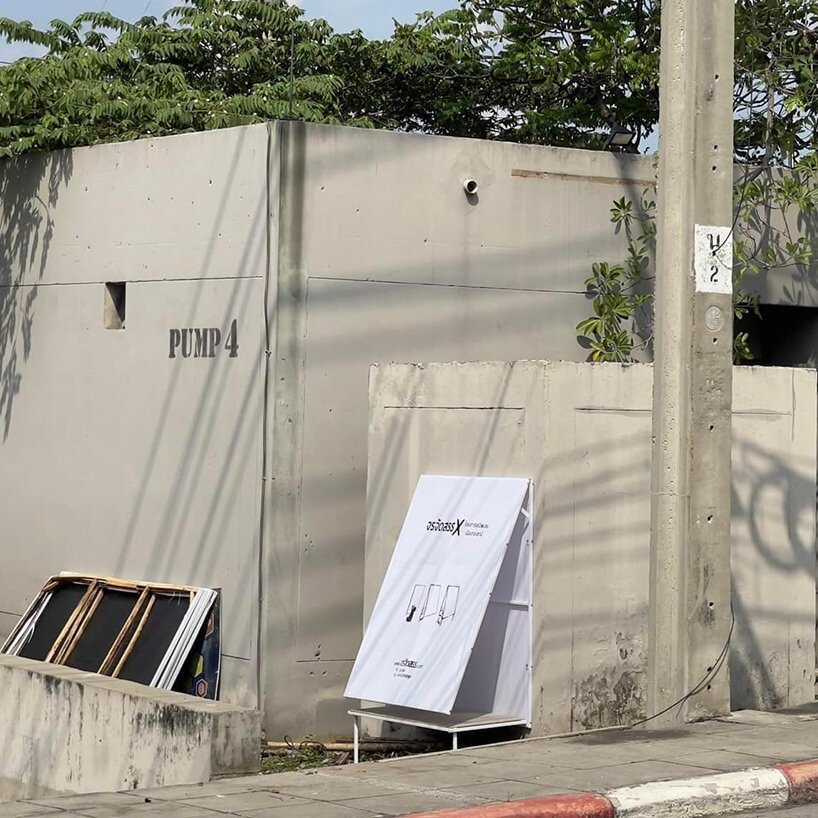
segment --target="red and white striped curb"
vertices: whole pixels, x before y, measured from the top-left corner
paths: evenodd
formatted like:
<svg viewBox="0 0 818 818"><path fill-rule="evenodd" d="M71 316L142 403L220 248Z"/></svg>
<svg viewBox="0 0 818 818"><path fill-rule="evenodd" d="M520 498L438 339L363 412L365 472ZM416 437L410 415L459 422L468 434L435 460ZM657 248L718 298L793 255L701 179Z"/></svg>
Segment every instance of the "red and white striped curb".
<svg viewBox="0 0 818 818"><path fill-rule="evenodd" d="M796 763L685 779L651 783L615 789L598 794L580 793L544 797L459 809L417 814L408 818L676 818L682 814L687 818L730 814L756 809L773 809L787 805L818 802L818 759Z"/></svg>

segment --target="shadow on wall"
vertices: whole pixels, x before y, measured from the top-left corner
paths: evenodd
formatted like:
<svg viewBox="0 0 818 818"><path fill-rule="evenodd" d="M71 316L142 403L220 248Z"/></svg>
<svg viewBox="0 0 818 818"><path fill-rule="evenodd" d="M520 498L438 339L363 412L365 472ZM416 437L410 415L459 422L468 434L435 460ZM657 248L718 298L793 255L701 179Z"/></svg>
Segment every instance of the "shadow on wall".
<svg viewBox="0 0 818 818"><path fill-rule="evenodd" d="M21 389L22 366L30 355L35 301L48 258L53 229L52 212L62 188L72 176L73 160L70 150L50 153L46 158L40 156L26 157L0 161L0 426L4 440L9 436L14 399Z"/></svg>
<svg viewBox="0 0 818 818"><path fill-rule="evenodd" d="M732 602L736 625L729 660L733 709L775 709L800 702L788 701L780 680L796 670L798 659L780 650L771 649L770 636L781 627L808 633L814 629L815 611L797 607L797 599L803 599L805 579L812 588L816 565L814 529L811 523L815 513L815 484L806 477L811 458L804 458L802 462L791 462L774 454L742 434L733 444L734 475L732 495L732 524L741 526L738 549L734 537ZM803 639L793 637L795 644L790 646L793 651L802 646ZM803 681L803 688L811 689L812 678Z"/></svg>
<svg viewBox="0 0 818 818"><path fill-rule="evenodd" d="M769 169L758 178L757 183L768 193L752 207L746 219L746 228L740 225L738 238L745 242L750 253L760 267L757 273L747 275L742 285L743 290L761 293L765 301L793 306L810 307L818 303L818 209L811 207L799 208L792 197L793 189L802 185L809 196L814 184L814 174L809 171L783 171L779 169ZM766 253L772 253L773 262L764 263ZM807 258L801 257L801 250L808 250ZM798 247L802 241L806 247Z"/></svg>
<svg viewBox="0 0 818 818"><path fill-rule="evenodd" d="M607 437L586 437L581 446L546 457L534 475L536 519L547 519L549 527L561 534L550 538L536 568L535 587L540 587L546 573L565 589L567 602L541 599L538 604L548 623L535 634L534 656L570 657L572 679L566 698L547 706L570 714L567 730L584 730L630 724L647 717L649 542L650 439L636 423L649 423L649 413L634 411L631 425L618 424ZM797 458L779 453L775 439L769 446L753 438L759 430L749 426L734 441L732 578L735 625L730 644L729 667L733 709L773 709L794 702L811 688L812 668L806 666L815 634L814 596L815 554L813 531L815 485L811 477L812 457ZM373 531L382 529L388 495L402 492L406 465L401 452L412 445L410 424L395 411L379 436L384 442L369 490L370 524ZM469 463L460 473L507 474L513 460L508 437L498 437L496 425L502 410L487 414L485 426L468 454ZM416 367L389 402L404 408L423 404L424 368ZM498 407L523 403L518 393L508 399L510 367L494 394L485 396L484 405ZM443 473L436 463L424 463L423 472ZM507 460L492 460L492 451L508 452ZM535 691L535 708L543 704Z"/></svg>

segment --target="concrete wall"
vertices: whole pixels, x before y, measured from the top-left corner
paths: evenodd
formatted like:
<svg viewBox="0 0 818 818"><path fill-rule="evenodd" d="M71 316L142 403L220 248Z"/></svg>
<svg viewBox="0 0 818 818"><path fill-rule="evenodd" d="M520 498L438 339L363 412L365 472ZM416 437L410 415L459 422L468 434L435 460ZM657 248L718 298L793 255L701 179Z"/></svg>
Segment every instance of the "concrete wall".
<svg viewBox="0 0 818 818"><path fill-rule="evenodd" d="M629 723L645 716L650 493L651 397L651 366L583 365L526 361L515 363L396 365L372 367L365 617L369 614L420 473L530 477L534 482L534 733L543 734ZM815 593L816 373L803 370L736 368L734 380L734 401L732 566L736 623L729 659L733 708L760 708L800 704L813 698L815 658Z"/></svg>
<svg viewBox="0 0 818 818"><path fill-rule="evenodd" d="M65 570L223 588L223 695L229 702L257 705L257 642L264 336L263 290L267 271L267 130L260 128L96 147L0 163L0 531L5 569L0 574L0 636L5 636L48 575ZM239 348L235 359L222 349L212 358L169 358L171 328L220 328L225 337L236 318ZM125 329L104 328L105 282L127 282Z"/></svg>
<svg viewBox="0 0 818 818"><path fill-rule="evenodd" d="M214 776L258 771L260 759L260 712L183 695L12 656L0 656L0 746L0 778L32 790L83 793L208 782Z"/></svg>
<svg viewBox="0 0 818 818"><path fill-rule="evenodd" d="M590 312L583 284L594 261L622 258L625 245L609 221L613 199L637 195L654 181L650 158L288 123L81 149L0 163L0 503L0 533L7 569L0 576L0 637L7 633L47 575L62 569L218 586L224 593L223 697L241 705L263 704L269 736L349 733L342 692L360 639L363 600L368 366L396 360L585 359L574 326ZM171 329L218 327L225 333L237 319L239 351L237 358L170 359L168 346ZM126 329L103 328L104 282L127 281ZM467 199L460 184L468 176L480 182L479 195Z"/></svg>
<svg viewBox="0 0 818 818"><path fill-rule="evenodd" d="M363 598L368 364L398 360L475 360L538 357L583 360L587 353L576 342L575 324L590 311L583 284L594 261L622 256L622 239L614 234L609 213L613 198L641 192L654 179L651 160L636 157L348 129L280 126L271 175L280 175L276 352L269 382L276 385L274 418L270 425L271 491L265 587L273 589L263 639L267 649L266 695L271 730L349 734L350 727L342 692L360 641ZM480 194L466 198L462 179L477 179Z"/></svg>

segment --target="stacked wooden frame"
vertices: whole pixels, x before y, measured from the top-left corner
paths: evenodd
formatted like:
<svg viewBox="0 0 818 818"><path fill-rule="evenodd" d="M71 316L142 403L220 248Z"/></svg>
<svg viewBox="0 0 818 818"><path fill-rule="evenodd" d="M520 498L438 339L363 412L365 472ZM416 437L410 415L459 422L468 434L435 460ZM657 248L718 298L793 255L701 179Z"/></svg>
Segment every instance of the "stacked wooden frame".
<svg viewBox="0 0 818 818"><path fill-rule="evenodd" d="M60 574L48 580L2 647L3 652L134 681L165 689L173 688L217 598L217 592L212 589L133 581L93 575Z"/></svg>

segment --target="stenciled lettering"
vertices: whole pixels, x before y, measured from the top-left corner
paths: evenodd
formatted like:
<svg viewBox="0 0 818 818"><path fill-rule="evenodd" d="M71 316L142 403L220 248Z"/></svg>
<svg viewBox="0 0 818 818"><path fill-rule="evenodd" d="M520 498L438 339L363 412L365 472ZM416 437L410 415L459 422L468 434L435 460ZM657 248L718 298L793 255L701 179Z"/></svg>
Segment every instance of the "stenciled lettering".
<svg viewBox="0 0 818 818"><path fill-rule="evenodd" d="M169 358L174 359L180 357L184 359L212 359L217 357L222 346L223 333L219 327L197 327L193 328L170 328L169 333ZM226 341L223 350L231 358L236 358L238 354L238 328L237 319L233 319L230 325Z"/></svg>
<svg viewBox="0 0 818 818"><path fill-rule="evenodd" d="M195 334L195 338L194 357L198 358L205 357L210 357L207 351L206 345L209 334L209 329L197 329L194 330Z"/></svg>
<svg viewBox="0 0 818 818"><path fill-rule="evenodd" d="M178 329L171 329L169 335L170 348L169 355L170 358L175 358L181 341L181 331Z"/></svg>

